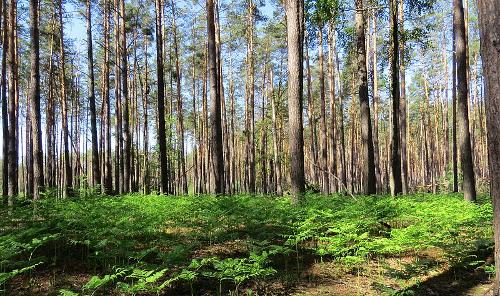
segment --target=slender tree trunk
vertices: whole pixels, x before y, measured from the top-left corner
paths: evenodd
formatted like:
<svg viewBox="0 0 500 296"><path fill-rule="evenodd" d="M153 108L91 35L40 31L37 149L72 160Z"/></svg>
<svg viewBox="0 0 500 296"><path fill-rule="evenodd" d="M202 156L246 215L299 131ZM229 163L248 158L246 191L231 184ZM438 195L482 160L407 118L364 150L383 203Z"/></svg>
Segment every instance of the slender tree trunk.
<svg viewBox="0 0 500 296"><path fill-rule="evenodd" d="M121 195L122 191L123 176L122 165L122 136L121 108L120 87L120 77L121 73L120 68L120 47L119 43L120 37L120 20L118 10L119 12L119 4L118 0L114 0L114 5L113 9L114 13L114 32L115 38L114 42L115 58L115 70L114 68L115 76L114 82L115 90L115 125L116 123L115 132L115 172L114 176L115 180L115 192Z"/></svg>
<svg viewBox="0 0 500 296"><path fill-rule="evenodd" d="M363 184L363 190L364 194L376 194L375 168L372 130L368 92L367 71L365 37L365 20L363 10L363 0L356 0L356 12L355 16L357 43L356 41L357 59L357 90L359 98L360 108L362 144L363 154L362 152L363 161L362 176L364 181Z"/></svg>
<svg viewBox="0 0 500 296"><path fill-rule="evenodd" d="M493 204L494 212L494 234L495 250L494 254L496 270L500 270L500 71L499 73L500 65L499 45L500 37L498 29L500 26L500 2L493 0L480 0L478 6L481 52L485 88L486 116L488 135L488 148L490 180L490 192ZM493 290L493 295L497 296L500 295L500 272L496 272Z"/></svg>
<svg viewBox="0 0 500 296"><path fill-rule="evenodd" d="M160 170L161 186L160 188L162 193L167 193L168 187L168 178L167 155L165 121L165 111L164 107L165 103L165 96L164 91L165 87L164 83L163 60L163 45L162 24L161 13L162 5L161 0L156 0L156 27L157 67L157 101L158 123L158 136L160 160Z"/></svg>
<svg viewBox="0 0 500 296"><path fill-rule="evenodd" d="M255 106L254 97L254 61L253 54L254 22L254 7L253 0L249 0L248 4L247 25L247 38L248 42L247 47L247 80L246 84L247 90L246 110L247 126L246 131L247 163L247 170L248 190L251 194L255 192L255 125L254 104Z"/></svg>
<svg viewBox="0 0 500 296"><path fill-rule="evenodd" d="M390 52L391 60L391 82L392 104L392 113L393 117L392 122L391 158L391 167L392 167L390 179L391 187L391 195L395 196L402 193L401 162L401 150L399 145L400 141L399 125L400 105L399 65L399 54L398 9L398 0L390 0L391 40Z"/></svg>
<svg viewBox="0 0 500 296"><path fill-rule="evenodd" d="M329 140L330 144L329 157L329 171L332 177L338 180L331 180L330 185L330 191L334 193L337 189L337 185L339 180L337 174L337 161L336 157L337 153L336 140L336 118L337 120L336 112L335 85L335 70L334 59L336 47L335 29L332 20L329 24L328 36L329 50L328 62L329 74L329 85L330 107L330 127Z"/></svg>
<svg viewBox="0 0 500 296"><path fill-rule="evenodd" d="M458 192L458 161L457 163L458 155L457 130L457 56L456 51L457 47L456 40L456 26L457 26L455 17L453 17L453 42L452 75L452 155L453 177L453 192Z"/></svg>
<svg viewBox="0 0 500 296"><path fill-rule="evenodd" d="M187 194L188 192L188 185L186 171L184 151L184 133L183 110L183 105L181 91L181 76L179 56L177 34L176 20L175 9L175 4L173 0L171 1L172 8L172 18L173 42L176 61L175 68L176 66L176 78L177 86L176 84L177 96L177 102L178 138L178 148L179 152L178 159L179 157L180 174L179 178L180 182L180 186L182 193Z"/></svg>
<svg viewBox="0 0 500 296"><path fill-rule="evenodd" d="M122 99L124 104L123 117L124 126L123 127L123 142L124 146L123 161L124 161L123 168L123 182L122 186L124 192L130 192L131 181L130 176L132 175L131 164L131 147L130 124L129 103L128 80L128 53L127 46L126 27L125 4L124 0L120 0L120 31L121 39L120 37L121 47L121 63L122 95Z"/></svg>
<svg viewBox="0 0 500 296"><path fill-rule="evenodd" d="M329 179L327 143L326 113L325 85L324 76L324 65L323 42L323 25L320 25L318 29L319 48L318 51L319 74L320 94L320 101L321 105L320 114L321 141L320 150L321 162L322 184L322 190L323 194L329 194Z"/></svg>
<svg viewBox="0 0 500 296"><path fill-rule="evenodd" d="M288 64L288 89L289 119L289 139L290 167L290 175L292 200L294 204L298 204L304 192L305 183L304 172L304 151L302 110L303 82L303 52L304 30L304 4L303 0L285 0L285 6L287 26Z"/></svg>
<svg viewBox="0 0 500 296"><path fill-rule="evenodd" d="M377 15L374 13L371 19L372 23L372 46L370 47L372 52L372 68L371 66L372 74L372 80L373 102L373 109L374 115L373 124L373 133L374 155L375 168L376 184L377 192L380 192L382 189L382 179L380 166L379 131L379 110L378 112L380 96L378 90L377 49Z"/></svg>
<svg viewBox="0 0 500 296"><path fill-rule="evenodd" d="M314 101L312 95L312 77L310 64L309 53L309 47L308 36L306 36L305 41L305 56L307 79L307 98L308 110L307 117L308 115L310 138L309 136L310 144L310 164L311 180L313 184L319 184L317 171L318 163L318 155L316 138L315 113Z"/></svg>
<svg viewBox="0 0 500 296"><path fill-rule="evenodd" d="M209 72L210 80L211 112L211 118L212 136L211 140L212 148L212 167L215 187L214 189L214 193L219 194L224 194L224 177L223 154L222 132L221 115L221 103L218 72L215 38L215 27L214 4L214 0L207 0L206 6L207 10L207 25L208 47Z"/></svg>
<svg viewBox="0 0 500 296"><path fill-rule="evenodd" d="M466 51L466 42L464 16L464 10L462 0L454 0L454 22L456 47L457 79L457 108L458 130L458 139L460 147L460 156L463 174L463 183L464 199L475 202L476 198L475 177L473 167L471 146L470 137L468 111L468 93Z"/></svg>
<svg viewBox="0 0 500 296"><path fill-rule="evenodd" d="M87 45L88 67L88 73L89 77L88 79L89 87L88 91L91 121L92 156L92 186L96 187L100 185L100 179L99 154L97 131L97 126L96 103L94 87L95 87L94 76L93 50L92 27L91 0L87 0Z"/></svg>
<svg viewBox="0 0 500 296"><path fill-rule="evenodd" d="M43 190L44 182L42 138L40 106L40 60L39 45L38 4L38 0L30 0L30 16L31 26L30 30L31 40L31 92L30 96L31 106L31 114L33 158L34 184L33 199L39 199L41 190Z"/></svg>
<svg viewBox="0 0 500 296"><path fill-rule="evenodd" d="M1 78L2 120L2 132L3 136L2 147L2 157L3 161L2 166L2 190L3 204L7 204L8 200L8 187L9 181L8 182L9 173L8 175L9 154L8 149L9 139L8 116L8 106L7 91L8 87L7 82L7 58L9 47L9 32L7 18L7 13L8 9L7 4L7 0L1 0L2 7L1 11L2 17L2 55L1 74Z"/></svg>
<svg viewBox="0 0 500 296"><path fill-rule="evenodd" d="M9 129L8 138L3 140L8 140L8 186L9 206L13 206L13 198L18 195L18 150L17 131L18 125L16 105L16 82L17 76L16 53L15 41L16 21L16 15L17 1L13 0L10 0L8 8L8 20L9 24L7 30L9 42L8 41L7 62L7 69L9 78L8 87L9 91L8 102L8 109Z"/></svg>
<svg viewBox="0 0 500 296"><path fill-rule="evenodd" d="M401 155L401 167L402 189L402 194L407 194L409 190L408 189L407 149L407 121L406 117L407 111L406 95L405 72L405 45L404 40L401 40L399 44L399 60L400 94L400 112L399 117L400 133ZM404 15L403 0L396 0L399 1L398 10L399 31L404 35Z"/></svg>

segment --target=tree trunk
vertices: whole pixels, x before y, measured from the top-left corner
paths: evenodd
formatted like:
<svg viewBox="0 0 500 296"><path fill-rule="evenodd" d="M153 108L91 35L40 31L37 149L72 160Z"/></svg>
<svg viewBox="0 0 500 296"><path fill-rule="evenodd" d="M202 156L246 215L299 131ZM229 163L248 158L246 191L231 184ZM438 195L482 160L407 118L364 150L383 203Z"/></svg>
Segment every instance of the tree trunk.
<svg viewBox="0 0 500 296"><path fill-rule="evenodd" d="M322 194L329 194L329 178L327 144L326 112L325 86L324 75L324 70L323 37L323 27L321 24L318 29L318 36L319 40L318 49L319 76L320 94L320 102L321 106L320 113L321 143L320 148L321 163L322 185Z"/></svg>
<svg viewBox="0 0 500 296"><path fill-rule="evenodd" d="M207 10L207 26L208 48L209 73L210 81L211 113L211 123L212 133L211 137L212 151L212 168L214 179L214 194L224 194L224 179L223 151L222 134L221 111L221 103L218 72L215 38L215 27L214 4L214 0L207 0L206 6Z"/></svg>
<svg viewBox="0 0 500 296"><path fill-rule="evenodd" d="M398 14L398 0L390 0L391 39L390 51L391 61L391 82L392 104L392 129L391 152L391 166L392 168L390 177L391 191L391 195L395 196L402 193L401 164L401 152L399 144L400 142L399 124L400 106L399 66L399 49Z"/></svg>
<svg viewBox="0 0 500 296"><path fill-rule="evenodd" d="M124 0L120 0L120 16L121 20L120 24L121 58L121 63L122 95L122 99L124 104L123 117L124 124L123 129L123 142L124 146L123 155L123 182L122 186L125 193L130 192L131 181L130 176L132 175L131 166L131 147L130 124L129 106L128 83L128 58L126 30L125 4Z"/></svg>
<svg viewBox="0 0 500 296"><path fill-rule="evenodd" d="M376 194L375 168L374 157L373 141L371 121L368 92L366 55L365 36L365 20L363 10L363 0L356 0L356 11L355 16L357 43L356 41L357 61L357 90L359 98L360 108L362 145L363 153L362 152L363 162L362 166L363 188L364 194Z"/></svg>
<svg viewBox="0 0 500 296"><path fill-rule="evenodd" d="M334 193L337 189L337 185L339 180L337 174L337 161L336 157L337 153L336 140L336 120L337 118L336 113L335 86L335 70L334 59L336 48L336 43L335 30L333 22L329 22L328 38L329 48L328 64L329 74L329 85L330 107L330 127L329 140L330 144L329 155L329 171L332 177L337 179L336 180L332 179L330 183L330 191Z"/></svg>
<svg viewBox="0 0 500 296"><path fill-rule="evenodd" d="M91 0L87 0L87 45L88 67L88 79L89 87L88 91L91 121L92 156L92 186L96 187L100 185L100 179L99 154L97 131L96 101L94 87L95 87L94 76L93 50L92 27Z"/></svg>
<svg viewBox="0 0 500 296"><path fill-rule="evenodd" d="M298 204L304 192L305 183L304 172L304 151L302 109L303 83L303 51L304 29L304 4L303 0L285 0L285 6L287 26L288 64L288 83L289 125L289 143L290 165L290 172L292 203Z"/></svg>
<svg viewBox="0 0 500 296"><path fill-rule="evenodd" d="M8 18L9 24L7 30L8 37L7 68L9 78L8 87L9 91L8 100L8 109L9 129L8 138L4 139L8 141L8 186L9 206L13 206L13 197L18 196L18 158L17 123L18 123L16 115L17 112L16 107L16 82L17 76L16 53L15 41L16 19L17 0L10 0L8 8Z"/></svg>
<svg viewBox="0 0 500 296"><path fill-rule="evenodd" d="M486 115L488 135L490 186L490 192L492 199L494 210L494 233L495 249L494 255L496 271L500 270L500 71L500 60L499 49L500 35L498 29L500 26L500 3L496 0L480 0L478 6L480 36L481 50L481 54L485 87L486 105ZM493 295L497 296L500 295L500 272L496 272L493 291Z"/></svg>
<svg viewBox="0 0 500 296"><path fill-rule="evenodd" d="M8 116L7 84L7 70L6 72L7 64L7 58L9 46L8 44L9 38L7 23L7 0L1 0L2 7L1 11L2 17L2 55L1 74L1 78L2 120L2 132L3 136L2 149L2 157L3 161L2 166L2 200L3 204L7 204L8 200L8 162L9 164L8 140L4 139L9 139Z"/></svg>
<svg viewBox="0 0 500 296"><path fill-rule="evenodd" d="M167 155L165 121L165 96L164 92L165 88L164 82L163 61L163 47L162 24L161 13L162 5L161 0L156 0L156 42L157 57L156 61L157 65L157 99L158 133L160 168L160 175L161 183L160 189L162 193L168 193L168 178Z"/></svg>
<svg viewBox="0 0 500 296"><path fill-rule="evenodd" d="M460 157L463 174L463 184L464 198L469 201L476 201L476 196L475 179L473 167L471 147L468 112L468 90L466 60L467 60L466 51L466 42L464 16L464 10L462 0L454 0L454 27L456 46L457 80L457 108L458 130L458 140L460 147Z"/></svg>
<svg viewBox="0 0 500 296"><path fill-rule="evenodd" d="M314 101L312 95L312 78L309 55L309 48L308 35L305 38L305 57L307 76L307 98L308 110L307 114L309 123L310 143L310 170L312 182L315 185L319 183L318 178L317 170L318 164L318 157L316 136L315 115Z"/></svg>
<svg viewBox="0 0 500 296"><path fill-rule="evenodd" d="M400 111L399 116L400 132L401 154L401 167L402 189L403 194L408 194L408 185L407 152L407 121L406 117L407 113L406 92L405 75L405 45L404 40L401 40L399 44L399 53L400 61L399 59L400 94ZM398 19L400 28L399 29L402 34L404 34L404 15L403 0L396 0L399 1L398 10Z"/></svg>
<svg viewBox="0 0 500 296"><path fill-rule="evenodd" d="M172 7L172 24L174 49L176 61L175 68L176 66L176 81L177 101L178 137L178 148L179 152L178 159L179 157L180 174L179 178L180 182L180 187L184 195L188 193L188 185L186 171L184 151L184 133L183 110L183 105L181 91L181 76L179 56L177 34L176 20L175 9L175 4L173 0L171 3Z"/></svg>
<svg viewBox="0 0 500 296"><path fill-rule="evenodd" d="M31 94L30 92L31 110L32 140L33 157L34 189L33 196L34 200L39 199L41 190L43 190L44 183L43 164L42 134L41 127L40 100L40 60L39 45L38 4L38 0L30 0L30 17L31 25L30 29L31 45L30 60L31 58Z"/></svg>

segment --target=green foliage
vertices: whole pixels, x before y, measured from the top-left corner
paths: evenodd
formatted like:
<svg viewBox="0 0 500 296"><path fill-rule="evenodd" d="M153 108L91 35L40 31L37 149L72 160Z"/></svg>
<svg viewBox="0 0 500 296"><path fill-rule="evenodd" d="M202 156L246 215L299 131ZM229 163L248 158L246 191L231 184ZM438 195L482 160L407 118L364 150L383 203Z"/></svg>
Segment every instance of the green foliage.
<svg viewBox="0 0 500 296"><path fill-rule="evenodd" d="M371 258L438 248L453 263L479 261L469 256L477 249L486 249L492 245L492 206L488 203L478 205L466 202L458 195L417 195L394 198L382 196L363 197L325 196L308 194L300 208L292 206L288 198L243 195L230 197L196 196L175 197L130 195L116 198L99 196L78 199L56 200L48 198L39 202L35 217L30 206L15 208L10 217L3 208L0 213L7 218L0 222L0 259L3 270L0 274L0 285L23 273L42 268L49 269L58 265L62 257L74 258L87 267L89 274L97 274L78 290L59 290L60 295L87 294L117 289L122 294L151 294L181 286L188 287L194 296L198 283L211 283L214 289L221 291L223 286L237 294L240 288L255 280L276 276L278 258L299 260L302 253L312 253L323 259L335 261L350 268L359 267Z"/></svg>

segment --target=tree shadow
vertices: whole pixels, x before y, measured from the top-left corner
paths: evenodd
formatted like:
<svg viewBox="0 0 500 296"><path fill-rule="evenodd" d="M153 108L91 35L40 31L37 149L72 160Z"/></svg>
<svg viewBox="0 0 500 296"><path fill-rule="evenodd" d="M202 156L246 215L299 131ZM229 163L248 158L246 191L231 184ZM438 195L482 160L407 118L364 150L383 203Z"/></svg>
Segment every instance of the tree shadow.
<svg viewBox="0 0 500 296"><path fill-rule="evenodd" d="M436 295L451 296L461 296L470 295L470 290L479 285L486 285L491 283L490 276L484 270L483 266L493 262L491 249L481 249L469 255L465 260L460 261L441 273L416 284L394 294L401 296L405 295L426 296Z"/></svg>

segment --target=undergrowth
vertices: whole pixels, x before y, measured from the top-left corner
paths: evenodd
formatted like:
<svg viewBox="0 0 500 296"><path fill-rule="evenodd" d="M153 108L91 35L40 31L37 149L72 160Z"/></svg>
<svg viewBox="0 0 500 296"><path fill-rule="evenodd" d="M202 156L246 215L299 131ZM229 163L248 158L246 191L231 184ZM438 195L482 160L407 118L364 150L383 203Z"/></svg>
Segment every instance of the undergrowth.
<svg viewBox="0 0 500 296"><path fill-rule="evenodd" d="M337 261L344 266L355 268L374 257L388 256L439 248L450 262L459 264L477 249L492 247L492 208L488 201L478 205L465 202L457 195L417 195L394 198L384 196L362 197L329 196L307 195L300 207L292 207L288 198L243 195L228 197L199 196L177 197L131 195L120 197L91 196L87 198L58 200L48 198L37 202L35 213L32 203L16 207L11 211L0 207L0 292L13 291L16 279L29 278L36 282L36 273L48 270L56 272L77 269L91 275L85 285L77 287L60 287L59 295L107 295L114 291L120 294L160 294L165 293L198 295L203 290L213 293L237 295L267 277L278 277L278 271L299 274L304 269L303 256L308 255L323 260Z"/></svg>

